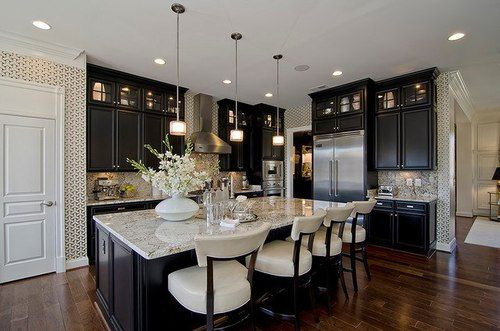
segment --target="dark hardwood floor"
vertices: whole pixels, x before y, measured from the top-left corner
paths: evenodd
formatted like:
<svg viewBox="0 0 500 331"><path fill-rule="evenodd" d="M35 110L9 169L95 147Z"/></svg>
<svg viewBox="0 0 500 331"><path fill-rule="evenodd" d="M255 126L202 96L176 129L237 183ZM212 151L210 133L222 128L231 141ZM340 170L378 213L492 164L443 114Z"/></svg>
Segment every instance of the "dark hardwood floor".
<svg viewBox="0 0 500 331"><path fill-rule="evenodd" d="M500 249L467 244L463 242L472 224L472 219L457 218L457 249L454 254L437 253L430 259L373 247L369 247L369 261L373 279L368 282L361 266L359 270L360 288L358 295L353 295L350 275L346 274L351 299L346 303L341 292L336 293L333 316L328 316L325 305L319 300L317 308L320 315L320 323L316 324L310 310L305 310L301 317L303 330L354 329L441 329L484 330L500 328ZM0 330L102 330L106 329L94 305L95 297L94 291L95 287L93 268L81 268L61 274L51 274L6 284L0 286ZM259 315L257 325L261 330L293 330L292 323L275 321Z"/></svg>

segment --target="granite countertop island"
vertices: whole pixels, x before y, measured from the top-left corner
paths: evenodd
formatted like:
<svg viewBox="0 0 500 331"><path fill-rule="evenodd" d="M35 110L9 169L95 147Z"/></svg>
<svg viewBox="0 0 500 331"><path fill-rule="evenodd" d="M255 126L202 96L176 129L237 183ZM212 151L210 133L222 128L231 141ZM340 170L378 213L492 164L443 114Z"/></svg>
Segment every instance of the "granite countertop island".
<svg viewBox="0 0 500 331"><path fill-rule="evenodd" d="M257 227L263 222L270 222L273 229L291 225L295 216L311 215L315 209L332 206L343 205L343 203L275 197L265 197L263 198L255 198L248 200L253 204L251 211L258 216L256 221L241 224L235 228L227 228L216 225L207 226L206 220L201 217L201 213L189 220L180 222L169 222L159 218L154 210L145 210L119 213L113 214L95 215L93 220L145 259L154 259L194 249L194 237L198 234L231 234L244 232Z"/></svg>

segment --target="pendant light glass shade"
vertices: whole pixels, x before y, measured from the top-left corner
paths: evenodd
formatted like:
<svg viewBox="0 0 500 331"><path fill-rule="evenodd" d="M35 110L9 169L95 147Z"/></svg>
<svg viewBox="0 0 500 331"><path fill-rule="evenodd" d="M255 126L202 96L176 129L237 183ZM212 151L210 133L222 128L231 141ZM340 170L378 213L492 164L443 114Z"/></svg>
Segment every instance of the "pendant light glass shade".
<svg viewBox="0 0 500 331"><path fill-rule="evenodd" d="M238 129L238 42L243 36L239 33L235 33L231 34L231 39L235 40L235 96L236 94L235 101L235 129L230 131L230 141L235 142L242 142L244 138L244 134L242 130Z"/></svg>
<svg viewBox="0 0 500 331"><path fill-rule="evenodd" d="M284 144L284 136L280 135L280 123L279 100L279 60L283 58L284 57L280 54L272 56L276 61L277 66L276 69L276 79L277 77L276 84L277 105L276 114L276 134L277 135L273 136L272 142L273 146L283 146Z"/></svg>
<svg viewBox="0 0 500 331"><path fill-rule="evenodd" d="M230 141L237 142L242 142L244 137L244 135L243 131L238 129L235 129L230 131Z"/></svg>
<svg viewBox="0 0 500 331"><path fill-rule="evenodd" d="M275 135L274 137L273 135L272 143L273 141L273 146L283 146L284 144L284 136L280 135Z"/></svg>
<svg viewBox="0 0 500 331"><path fill-rule="evenodd" d="M179 121L175 120L170 122L170 126L169 130L171 135L178 136L182 136L186 135L186 123L183 121Z"/></svg>
<svg viewBox="0 0 500 331"><path fill-rule="evenodd" d="M176 114L177 116L175 121L170 121L170 129L169 131L171 135L178 136L186 136L186 123L180 120L179 109L179 83L180 79L179 70L179 15L185 12L185 8L182 4L174 3L171 8L177 15L177 52L176 56L177 68L177 75L176 98Z"/></svg>

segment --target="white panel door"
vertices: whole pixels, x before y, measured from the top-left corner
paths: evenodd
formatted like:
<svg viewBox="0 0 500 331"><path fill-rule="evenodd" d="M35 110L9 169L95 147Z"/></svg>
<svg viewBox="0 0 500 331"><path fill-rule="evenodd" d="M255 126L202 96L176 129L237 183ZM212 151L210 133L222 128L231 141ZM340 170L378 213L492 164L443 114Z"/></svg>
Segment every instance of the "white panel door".
<svg viewBox="0 0 500 331"><path fill-rule="evenodd" d="M55 271L56 222L55 197L55 123L54 120L0 114L0 241L0 283L51 272Z"/></svg>

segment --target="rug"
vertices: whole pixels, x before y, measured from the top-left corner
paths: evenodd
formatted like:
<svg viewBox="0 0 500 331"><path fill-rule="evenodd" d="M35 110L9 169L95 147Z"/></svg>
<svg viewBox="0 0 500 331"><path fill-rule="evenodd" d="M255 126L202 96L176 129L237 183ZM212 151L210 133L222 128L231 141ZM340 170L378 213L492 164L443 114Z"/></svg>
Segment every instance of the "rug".
<svg viewBox="0 0 500 331"><path fill-rule="evenodd" d="M465 240L465 243L491 247L500 248L500 222L489 221L487 217L477 217L472 226Z"/></svg>

